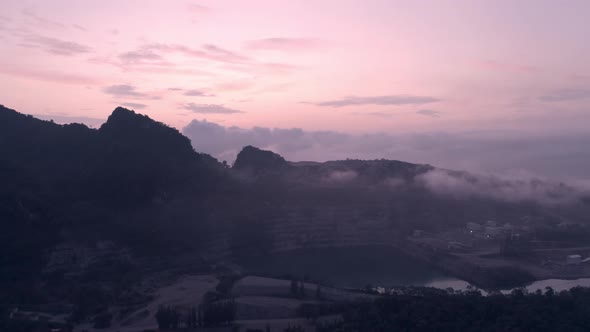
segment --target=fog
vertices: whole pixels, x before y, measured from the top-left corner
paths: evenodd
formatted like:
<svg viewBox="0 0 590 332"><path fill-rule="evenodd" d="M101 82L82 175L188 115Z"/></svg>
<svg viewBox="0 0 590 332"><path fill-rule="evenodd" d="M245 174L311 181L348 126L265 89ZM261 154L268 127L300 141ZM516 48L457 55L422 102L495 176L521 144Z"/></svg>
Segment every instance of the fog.
<svg viewBox="0 0 590 332"><path fill-rule="evenodd" d="M436 194L458 198L473 197L489 198L509 202L533 202L546 205L555 205L573 203L581 199L589 193L586 189L579 186L550 181L541 181L536 179L516 178L503 178L493 175L470 174L463 172L450 172L445 170L435 169L417 177L417 182Z"/></svg>
<svg viewBox="0 0 590 332"><path fill-rule="evenodd" d="M252 145L279 153L290 161L324 161L350 158L361 159L389 159L430 164L439 167L483 173L493 173L503 177L518 178L548 178L582 184L590 181L590 149L590 134L529 134L521 132L418 133L414 134L379 133L361 134L350 134L333 131L308 131L297 128L287 129L256 127L250 128L226 127L212 122L194 120L183 129L183 133L190 138L195 149L231 163L241 148L247 145Z"/></svg>

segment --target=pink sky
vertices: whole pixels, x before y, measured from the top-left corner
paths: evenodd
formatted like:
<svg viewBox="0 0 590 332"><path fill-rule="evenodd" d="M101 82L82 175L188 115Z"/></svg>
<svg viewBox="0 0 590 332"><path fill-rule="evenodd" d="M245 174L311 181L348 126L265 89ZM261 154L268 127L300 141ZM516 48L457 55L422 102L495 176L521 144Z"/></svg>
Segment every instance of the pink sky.
<svg viewBox="0 0 590 332"><path fill-rule="evenodd" d="M194 119L215 122L224 126L298 128L347 132L452 132L478 130L581 131L589 129L590 82L589 1L413 0L236 1L113 1L42 0L38 1L2 0L0 9L0 103L21 112L75 119L80 117L105 119L116 106L123 105L181 129Z"/></svg>

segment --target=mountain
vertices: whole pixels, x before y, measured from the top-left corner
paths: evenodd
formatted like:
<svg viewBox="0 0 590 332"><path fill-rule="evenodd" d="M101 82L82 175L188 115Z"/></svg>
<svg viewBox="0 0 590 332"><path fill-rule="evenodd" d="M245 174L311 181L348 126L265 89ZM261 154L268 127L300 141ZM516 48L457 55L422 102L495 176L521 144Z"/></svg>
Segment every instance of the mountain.
<svg viewBox="0 0 590 332"><path fill-rule="evenodd" d="M249 146L244 147L230 170L210 156L194 151L189 139L173 128L127 109L118 107L98 130L79 124L61 125L37 119L0 106L0 165L4 182L2 213L15 232L6 232L13 238L49 227L56 230L47 243L54 243L76 237L89 239L112 238L127 245L133 243L141 247L148 243L153 250L177 246L206 247L210 244L193 241L215 229L217 235L208 237L223 242L233 232L235 241L240 237L238 230L255 225L265 229L273 239L270 247L284 245L292 240L280 238L281 228L291 222L289 218L303 218L301 233L310 233L322 225L338 225L343 220L356 220L359 224L350 229L350 234L328 233L335 243L355 232L356 241L372 242L371 234L383 236L380 228L396 233L409 232L413 229L440 230L479 220L499 220L512 223L525 217L543 222L579 219L588 209L582 198L571 187L541 183L505 181L500 179L480 177L464 172L441 170L429 165L421 165L392 160L346 160L323 162L289 162L276 153ZM363 237L358 229L368 219L380 225ZM546 204L546 200L560 203L559 208ZM28 230L20 229L21 225L30 225ZM224 250L231 252L231 243Z"/></svg>
<svg viewBox="0 0 590 332"><path fill-rule="evenodd" d="M201 198L212 193L223 178L224 169L214 158L194 151L189 140L175 129L124 108L117 108L99 130L91 129L81 124L61 125L37 119L0 105L0 218L2 225L0 240L0 268L2 276L9 279L20 275L23 268L30 272L41 268L49 248L65 241L81 242L114 239L123 245L150 246L155 250L168 247L166 243L189 243L196 238L192 232L178 232L185 225L192 220L178 222L176 227L169 224L169 214L176 214L175 218L182 218L179 211L188 206L198 209ZM187 241L178 241L184 234ZM185 212L193 217L197 212Z"/></svg>
<svg viewBox="0 0 590 332"><path fill-rule="evenodd" d="M189 266L206 266L219 260L248 255L261 255L277 250L399 243L415 230L439 232L462 228L467 222L529 223L539 225L585 222L590 209L586 195L567 185L525 180L507 180L393 160L345 160L322 162L289 162L276 153L249 146L243 147L231 169L208 155L194 151L190 141L175 129L124 108L116 108L99 130L79 124L61 125L37 119L0 106L0 281L0 302L13 303L25 298L39 302L61 299L76 293L69 288L95 287L97 283L105 284L113 297L138 277L153 271L185 269ZM103 250L105 243L111 243L125 259L113 261L113 249ZM76 254L91 252L92 260L81 260ZM590 238L584 230L578 233L581 240Z"/></svg>
<svg viewBox="0 0 590 332"><path fill-rule="evenodd" d="M262 172L272 170L279 170L287 166L286 160L281 156L270 151L266 151L252 146L246 146L239 153L233 166L234 169L239 170L245 170Z"/></svg>

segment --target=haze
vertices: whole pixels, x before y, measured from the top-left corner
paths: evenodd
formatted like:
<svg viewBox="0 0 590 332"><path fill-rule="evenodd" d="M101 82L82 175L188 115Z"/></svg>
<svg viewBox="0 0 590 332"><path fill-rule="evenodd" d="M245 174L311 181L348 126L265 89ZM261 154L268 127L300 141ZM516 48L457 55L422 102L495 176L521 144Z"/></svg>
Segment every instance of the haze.
<svg viewBox="0 0 590 332"><path fill-rule="evenodd" d="M230 161L244 144L257 144L298 160L323 160L346 157L399 159L486 171L519 172L544 176L583 179L590 160L587 150L588 108L590 101L590 47L587 42L589 2L585 1L414 1L123 1L7 1L0 2L0 99L5 106L60 122L81 122L98 127L116 106L123 105L180 129L191 138L196 149ZM217 128L215 140L204 141L190 130L198 125ZM252 131L274 132L292 135L270 135L252 139ZM240 132L245 141L235 141L235 132Z"/></svg>

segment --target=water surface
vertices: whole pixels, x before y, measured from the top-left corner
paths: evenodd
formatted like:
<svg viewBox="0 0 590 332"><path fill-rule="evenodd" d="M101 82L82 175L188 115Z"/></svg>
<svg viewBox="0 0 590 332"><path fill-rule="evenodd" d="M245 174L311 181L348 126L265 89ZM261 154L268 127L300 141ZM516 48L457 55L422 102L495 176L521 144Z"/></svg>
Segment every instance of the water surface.
<svg viewBox="0 0 590 332"><path fill-rule="evenodd" d="M239 263L247 269L250 273L277 277L288 275L297 276L301 279L305 276L320 282L340 287L362 288L368 285L387 287L404 286L424 286L439 282L459 282L461 281L443 273L425 262L415 259L404 254L396 248L380 246L363 246L359 247L299 249L292 251L272 254L267 256L242 259Z"/></svg>

